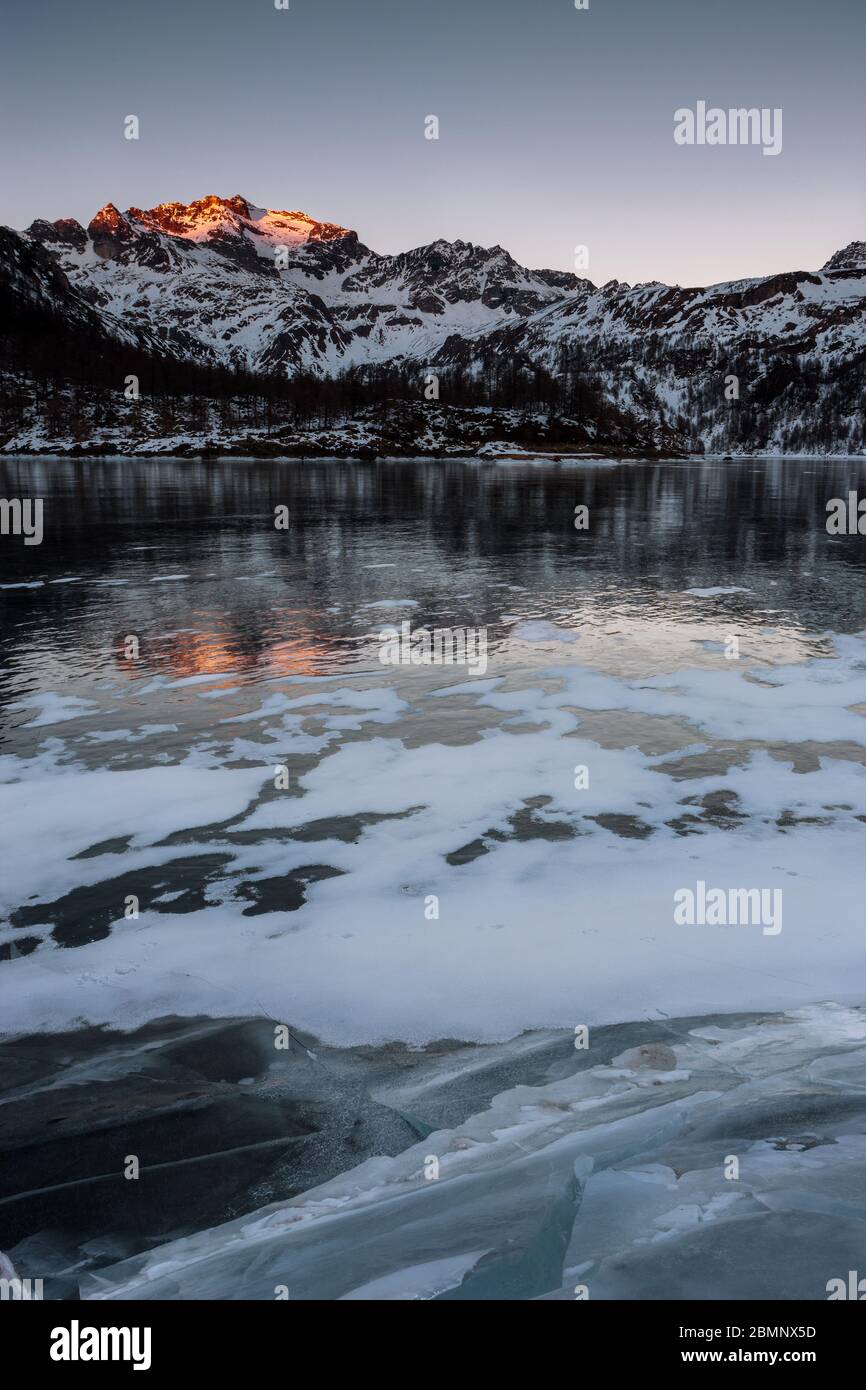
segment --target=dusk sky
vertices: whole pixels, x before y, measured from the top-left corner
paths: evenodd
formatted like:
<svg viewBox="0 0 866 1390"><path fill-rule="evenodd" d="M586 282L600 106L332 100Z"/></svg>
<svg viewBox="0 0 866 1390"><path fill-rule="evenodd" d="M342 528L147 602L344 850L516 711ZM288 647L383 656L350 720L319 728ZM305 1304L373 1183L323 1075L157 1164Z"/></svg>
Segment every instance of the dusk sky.
<svg viewBox="0 0 866 1390"><path fill-rule="evenodd" d="M696 284L822 264L835 249L866 235L862 148L866 131L866 6L862 0L743 0L591 0L585 12L568 0L297 0L282 12L269 0L85 0L78 5L49 1L7 11L2 76L4 152L0 221L22 229L35 217L74 216L85 224L108 200L125 207L240 193L260 205L297 210L354 228L374 251L396 252L443 237L504 246L524 264L573 270L575 245L589 247L589 278ZM783 108L783 150L777 158L764 156L759 146L678 146L673 139L674 111L701 101L711 106ZM140 117L140 140L125 140L122 122L129 113ZM423 138L427 115L440 118L439 141Z"/></svg>

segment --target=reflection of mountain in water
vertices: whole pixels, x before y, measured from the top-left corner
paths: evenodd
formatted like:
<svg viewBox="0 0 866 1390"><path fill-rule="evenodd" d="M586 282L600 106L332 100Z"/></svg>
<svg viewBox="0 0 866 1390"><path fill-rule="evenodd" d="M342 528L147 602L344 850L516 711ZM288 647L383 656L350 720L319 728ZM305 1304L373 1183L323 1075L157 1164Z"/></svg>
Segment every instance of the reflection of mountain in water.
<svg viewBox="0 0 866 1390"><path fill-rule="evenodd" d="M258 590L229 582L276 575L290 589L289 606L315 610L383 592L370 589L373 562L392 562L378 579L412 576L414 598L419 588L451 590L457 570L466 589L495 564L501 571L489 578L534 587L614 575L619 583L647 580L664 589L684 589L695 583L748 583L746 572L777 566L794 604L823 607L827 625L845 630L853 592L864 565L863 547L825 534L826 503L856 486L864 466L853 462L661 463L610 467L509 464L415 463L373 465L103 461L77 463L0 460L1 495L44 497L45 541L41 547L5 546L5 582L78 574L107 578L152 577L154 561L166 572L191 572L198 583L214 572L223 587L223 610L244 613L238 629L242 648ZM68 593L31 591L28 601L64 609L64 619L75 623ZM572 520L577 502L590 507L590 528L576 534ZM290 530L274 530L274 509L289 506ZM166 604L166 595L137 593L138 602ZM265 614L259 624L273 641Z"/></svg>

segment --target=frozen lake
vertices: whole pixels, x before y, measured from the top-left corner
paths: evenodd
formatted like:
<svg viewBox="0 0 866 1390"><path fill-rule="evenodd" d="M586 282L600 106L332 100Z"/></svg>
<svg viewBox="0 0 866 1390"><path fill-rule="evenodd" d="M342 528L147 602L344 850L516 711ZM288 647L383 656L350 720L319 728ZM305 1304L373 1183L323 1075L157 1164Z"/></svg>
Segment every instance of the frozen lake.
<svg viewBox="0 0 866 1390"><path fill-rule="evenodd" d="M570 1297L584 1273L599 1297L642 1297L640 1261L626 1279L601 1274L604 1258L663 1229L688 1239L702 1222L794 1210L803 1241L825 1230L828 1266L849 1256L832 1234L855 1195L854 1129L837 1106L816 1116L799 1102L817 1084L813 1066L829 1049L840 1072L819 1084L848 1092L862 1047L862 863L866 798L866 557L862 537L826 534L826 503L863 483L866 464L839 460L624 463L88 461L2 459L0 496L43 498L44 538L38 547L4 536L0 580L0 856L0 1004L10 1057L25 1036L86 1029L88 1082L115 1070L116 1036L100 1064L99 1024L165 1042L164 1019L258 1019L256 1063L232 1084L274 1085L261 1034L285 1026L307 1046L341 1059L408 1046L427 1068L457 1049L447 1083L462 1100L440 1115L428 1096L396 1100L394 1060L351 1092L399 1116L348 1149L333 1144L276 1181L268 1148L280 1129L233 1119L223 1148L264 1144L245 1201L203 1209L194 1228L335 1182L356 1160L393 1165L360 1178L362 1189L410 1180L430 1131L448 1130L435 1154L482 1146L510 1203L523 1179L490 1131L490 1100L516 1139L528 1123L532 1148L563 1141L536 1194L547 1212L545 1258L513 1275L496 1263L493 1214L470 1197L472 1248L435 1212L423 1259L392 1248L339 1282L298 1252L298 1278L319 1297ZM484 634L485 668L381 663L384 627L467 630ZM604 1143L568 1118L595 1108L605 1133L661 1102L660 1090L701 1139L672 1162L673 1129ZM749 1181L748 1206L730 1210L735 1187L716 1172L741 1136L800 1167ZM675 1059L657 1073L596 1061L598 1039L626 1025L630 1042L669 1040ZM71 1086L69 1045L44 1038L41 1079L15 1077L10 1098L40 1116L45 1085ZM710 1152L702 1106L716 1092L737 1096L723 1154ZM805 1177L833 1145L839 1207L804 1199ZM255 1280L232 1295L217 1233L211 1289L182 1296L264 1297ZM489 1049L505 1048L505 1074L479 1090L466 1078ZM524 1076L527 1029L554 1051ZM637 1153L656 1177L621 1177L618 1155ZM575 1224L585 1186L596 1204L586 1241ZM605 1200L634 1211L633 1226L608 1227ZM344 1227L354 1249L380 1197ZM788 1048L790 1107L772 1107ZM555 1134L520 1107L536 1103L565 1126ZM674 917L684 891L699 905L697 917ZM140 1247L126 1231L113 1256L136 1256ZM98 1176L107 1159L83 1158L81 1175ZM530 1199L525 1240L541 1239ZM586 529L575 529L575 507L589 508ZM724 912L704 910L714 891Z"/></svg>

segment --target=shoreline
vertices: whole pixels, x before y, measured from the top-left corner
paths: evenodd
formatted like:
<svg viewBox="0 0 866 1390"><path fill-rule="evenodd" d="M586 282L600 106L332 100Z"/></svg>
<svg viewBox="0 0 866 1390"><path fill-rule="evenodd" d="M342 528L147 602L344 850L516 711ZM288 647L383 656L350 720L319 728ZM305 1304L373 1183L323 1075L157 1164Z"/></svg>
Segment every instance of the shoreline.
<svg viewBox="0 0 866 1390"><path fill-rule="evenodd" d="M213 1013L192 1009L188 1013L175 1011L141 1016L126 1026L117 1019L98 1021L82 1018L80 1023L52 1028L25 1028L15 1032L0 1031L0 1050L25 1043L124 1042L141 1036L204 1026L220 1029L248 1025L287 1029L291 1040L286 1051L305 1051L317 1058L325 1053L382 1056L401 1050L418 1058L459 1050L484 1053L510 1049L525 1040L531 1051L532 1041L557 1036L572 1039L574 1031L570 1024L528 1025L498 1036L476 1037L446 1034L421 1040L395 1036L341 1042L321 1036L300 1025L264 1013L242 1012ZM832 998L826 995L788 1004L753 1005L746 1009L724 1008L668 1015L659 1010L656 1017L638 1015L589 1023L588 1027L595 1033L621 1029L673 1030L675 1024L706 1019L740 1021L812 1008L835 1007L846 1009L866 1008L866 994L860 988L835 990Z"/></svg>
<svg viewBox="0 0 866 1390"><path fill-rule="evenodd" d="M676 462L696 463L740 462L752 459L763 461L842 462L866 462L866 453L801 453L769 451L735 453L686 453L615 450L609 452L555 449L515 450L506 452L464 451L431 452L415 451L380 453L363 450L342 453L286 450L254 452L248 449L236 450L231 447L180 452L177 448L151 449L122 453L107 446L76 446L67 449L49 448L35 450L0 448L0 459L125 461L174 460L185 462L345 462L368 463L409 462L477 462L481 463L514 462L653 463Z"/></svg>

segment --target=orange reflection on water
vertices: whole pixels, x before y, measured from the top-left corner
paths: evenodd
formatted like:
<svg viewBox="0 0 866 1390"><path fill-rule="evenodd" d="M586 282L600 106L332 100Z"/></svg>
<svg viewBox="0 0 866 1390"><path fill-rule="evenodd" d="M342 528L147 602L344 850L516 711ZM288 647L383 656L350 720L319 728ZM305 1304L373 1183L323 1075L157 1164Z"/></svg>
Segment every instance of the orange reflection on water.
<svg viewBox="0 0 866 1390"><path fill-rule="evenodd" d="M215 629L178 632L142 642L138 660L128 660L122 640L116 647L116 666L131 678L140 675L142 667L178 678L214 675L214 689L231 687L240 678L259 675L265 677L298 675L313 676L330 671L347 660L347 654L340 638L306 629L291 638L272 633L231 634Z"/></svg>
<svg viewBox="0 0 866 1390"><path fill-rule="evenodd" d="M333 663L335 643L318 643L311 641L308 633L303 636L276 642L262 653L270 672L276 675L316 675L330 669ZM326 654L331 660L325 660Z"/></svg>

